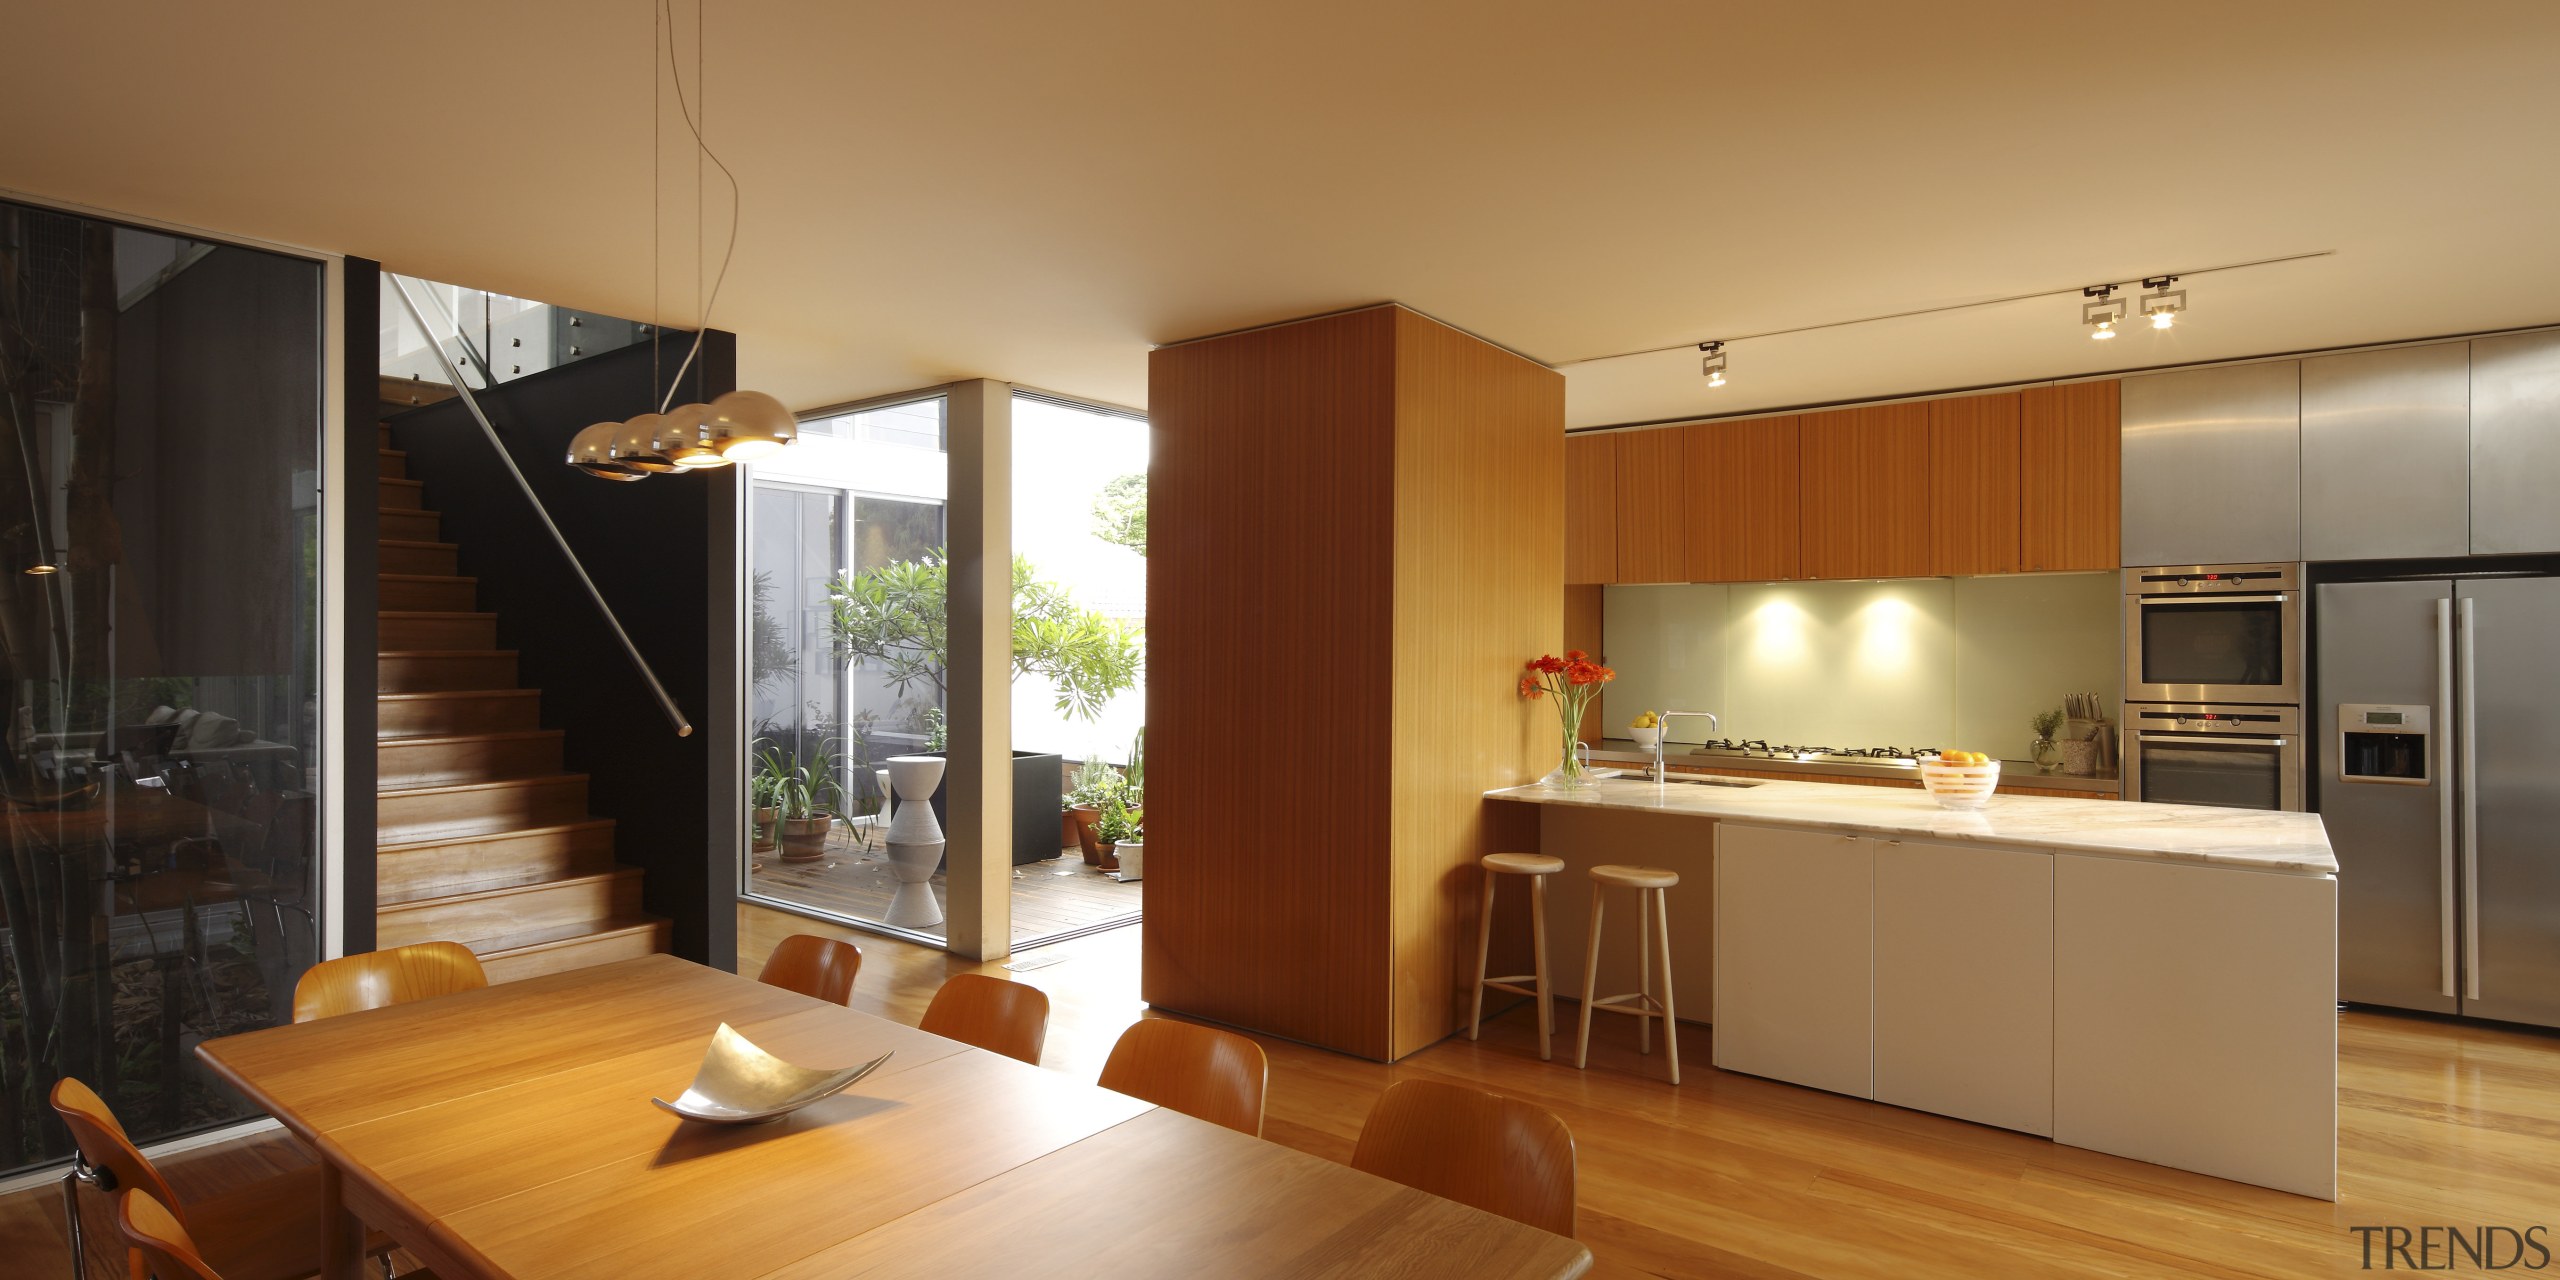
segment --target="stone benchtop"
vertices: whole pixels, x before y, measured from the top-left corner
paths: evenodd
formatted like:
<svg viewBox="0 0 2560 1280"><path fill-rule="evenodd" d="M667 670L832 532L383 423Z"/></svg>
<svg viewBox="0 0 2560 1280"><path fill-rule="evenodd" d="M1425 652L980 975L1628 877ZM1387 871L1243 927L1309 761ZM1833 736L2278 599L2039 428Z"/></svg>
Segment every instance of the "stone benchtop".
<svg viewBox="0 0 2560 1280"><path fill-rule="evenodd" d="M1489 791L1486 798L1523 803L1654 811L1712 819L1836 830L1849 834L1922 839L2201 864L2283 874L2335 876L2338 864L2317 814L2057 797L1996 795L1979 811L1941 809L1924 791L1803 781L1768 780L1747 788L1607 777L1584 791L1567 792L1534 785Z"/></svg>

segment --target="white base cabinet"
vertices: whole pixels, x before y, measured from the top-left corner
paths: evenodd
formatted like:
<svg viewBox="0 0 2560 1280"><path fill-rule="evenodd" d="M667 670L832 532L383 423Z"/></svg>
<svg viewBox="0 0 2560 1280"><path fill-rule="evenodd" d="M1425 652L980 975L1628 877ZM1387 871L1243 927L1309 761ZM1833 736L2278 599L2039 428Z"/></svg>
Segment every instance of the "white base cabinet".
<svg viewBox="0 0 2560 1280"><path fill-rule="evenodd" d="M1872 912L1876 840L1810 830L1725 825L1717 830L1714 947L1714 1065L1858 1097L1871 1097Z"/></svg>
<svg viewBox="0 0 2560 1280"><path fill-rule="evenodd" d="M2327 1199L2336 1194L2335 879L2055 854L2054 1137L2064 1143Z"/></svg>
<svg viewBox="0 0 2560 1280"><path fill-rule="evenodd" d="M2053 1014L2053 856L2042 852L1888 840L1876 844L1874 891L1873 1097L1879 1101L2048 1137L2054 1134Z"/></svg>

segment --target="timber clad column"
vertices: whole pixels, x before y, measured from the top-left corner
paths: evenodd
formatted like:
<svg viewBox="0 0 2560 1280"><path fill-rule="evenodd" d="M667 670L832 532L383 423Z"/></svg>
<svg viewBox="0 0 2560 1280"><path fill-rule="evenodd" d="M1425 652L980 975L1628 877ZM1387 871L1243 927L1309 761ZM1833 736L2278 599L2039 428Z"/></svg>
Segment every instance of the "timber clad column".
<svg viewBox="0 0 2560 1280"><path fill-rule="evenodd" d="M950 385L948 396L950 495L946 510L949 565L947 708L949 729L946 774L947 944L953 953L976 960L998 960L1009 956L1012 810L1011 689L1012 666L1011 383L971 379Z"/></svg>
<svg viewBox="0 0 2560 1280"><path fill-rule="evenodd" d="M1551 370L1394 304L1162 348L1152 353L1148 616L1148 873L1143 996L1160 1007L1382 1060L1405 1056L1462 1024L1480 879L1473 859L1517 834L1488 831L1482 790L1529 781L1554 763L1553 711L1516 696L1522 661L1558 647L1562 628L1563 379Z"/></svg>

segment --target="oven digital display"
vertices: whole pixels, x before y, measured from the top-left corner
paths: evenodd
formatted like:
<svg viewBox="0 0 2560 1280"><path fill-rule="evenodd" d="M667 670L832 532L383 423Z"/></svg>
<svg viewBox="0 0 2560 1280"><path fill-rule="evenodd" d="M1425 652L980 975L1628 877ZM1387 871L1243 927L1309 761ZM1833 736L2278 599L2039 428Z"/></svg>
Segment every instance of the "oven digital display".
<svg viewBox="0 0 2560 1280"><path fill-rule="evenodd" d="M2366 713L2364 722L2370 725L2389 725L2394 726L2406 724L2405 713L2395 711L2387 712L2376 711Z"/></svg>

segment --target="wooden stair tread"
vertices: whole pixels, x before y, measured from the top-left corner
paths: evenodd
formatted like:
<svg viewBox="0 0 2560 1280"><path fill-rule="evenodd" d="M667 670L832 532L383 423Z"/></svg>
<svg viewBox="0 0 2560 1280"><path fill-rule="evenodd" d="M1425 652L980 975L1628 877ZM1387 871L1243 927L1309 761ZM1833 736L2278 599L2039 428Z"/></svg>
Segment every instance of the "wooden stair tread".
<svg viewBox="0 0 2560 1280"><path fill-rule="evenodd" d="M465 582L476 582L476 578L468 575L437 575L385 572L377 575L381 580L411 583L424 583L447 584ZM390 510L408 512L404 509L395 508Z"/></svg>
<svg viewBox="0 0 2560 1280"><path fill-rule="evenodd" d="M378 485L396 485L423 488L425 482L417 479L404 477L376 477Z"/></svg>
<svg viewBox="0 0 2560 1280"><path fill-rule="evenodd" d="M580 821L539 825L377 845L377 854L403 852L473 843L492 843L542 835L611 828L616 822L611 818L588 818Z"/></svg>
<svg viewBox="0 0 2560 1280"><path fill-rule="evenodd" d="M519 741L562 737L565 731L558 729L534 728L513 730L496 730L410 735L382 735L377 738L377 743L386 746L409 747L461 743Z"/></svg>
<svg viewBox="0 0 2560 1280"><path fill-rule="evenodd" d="M494 620L498 615L493 612L469 610L382 610L377 612L380 618L421 618L444 619L466 618Z"/></svg>
<svg viewBox="0 0 2560 1280"><path fill-rule="evenodd" d="M435 550L458 550L458 543L403 539L384 538L377 540L380 546ZM420 575L424 576L447 576L445 575Z"/></svg>
<svg viewBox="0 0 2560 1280"><path fill-rule="evenodd" d="M431 794L514 789L558 784L571 781L585 782L590 778L588 774L576 771L462 783L442 783L419 787L386 788L376 794L381 797L411 797Z"/></svg>
<svg viewBox="0 0 2560 1280"><path fill-rule="evenodd" d="M661 928L666 922L661 916L616 917L589 926L571 926L529 931L490 938L460 940L484 960L546 949L584 941Z"/></svg>
<svg viewBox="0 0 2560 1280"><path fill-rule="evenodd" d="M465 902L484 902L559 889L564 887L641 878L644 873L642 868L618 865L609 870L593 873L414 899L395 904L386 904L377 909L381 913L435 909Z"/></svg>
<svg viewBox="0 0 2560 1280"><path fill-rule="evenodd" d="M485 657L497 655L516 656L519 651L512 649L413 649L409 650L383 650L378 653L378 659L437 658L463 657Z"/></svg>

